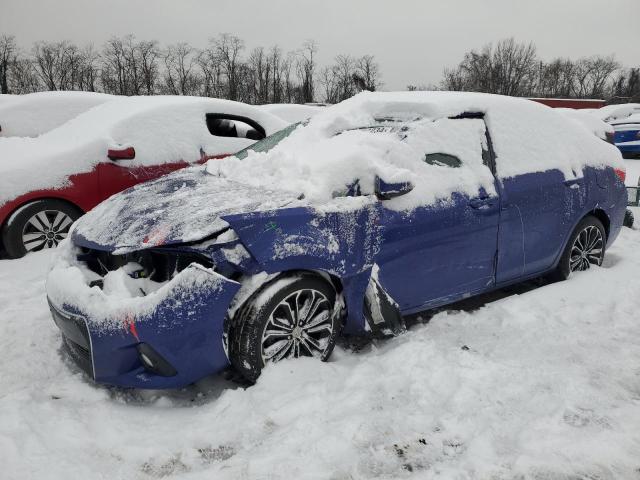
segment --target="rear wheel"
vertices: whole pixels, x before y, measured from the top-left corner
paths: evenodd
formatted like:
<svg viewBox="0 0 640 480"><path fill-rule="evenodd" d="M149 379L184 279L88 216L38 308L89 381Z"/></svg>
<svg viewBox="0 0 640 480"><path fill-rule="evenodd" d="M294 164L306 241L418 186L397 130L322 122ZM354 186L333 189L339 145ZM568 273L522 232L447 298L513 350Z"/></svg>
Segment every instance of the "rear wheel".
<svg viewBox="0 0 640 480"><path fill-rule="evenodd" d="M38 200L21 207L12 214L2 230L2 238L7 254L12 258L19 258L30 252L56 247L68 234L72 224L82 213L75 207L65 202L58 200Z"/></svg>
<svg viewBox="0 0 640 480"><path fill-rule="evenodd" d="M302 275L297 277L283 278L272 282L250 299L238 312L234 325L230 328L228 338L230 359L235 368L249 381L254 382L259 376L263 367L267 364L288 358L307 356L327 360L334 348L341 324L340 316L335 313L336 292L332 286L323 279L312 275Z"/></svg>
<svg viewBox="0 0 640 480"><path fill-rule="evenodd" d="M565 248L556 270L551 277L556 280L566 280L573 272L587 270L593 265L601 265L604 258L606 242L606 233L602 222L593 216L587 216L578 224Z"/></svg>

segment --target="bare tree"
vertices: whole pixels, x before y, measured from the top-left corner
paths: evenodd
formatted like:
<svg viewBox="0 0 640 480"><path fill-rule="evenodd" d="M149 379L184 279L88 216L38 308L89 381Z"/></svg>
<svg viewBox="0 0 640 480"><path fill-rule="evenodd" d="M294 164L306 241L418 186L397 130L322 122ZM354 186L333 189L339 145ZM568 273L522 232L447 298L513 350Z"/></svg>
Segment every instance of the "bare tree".
<svg viewBox="0 0 640 480"><path fill-rule="evenodd" d="M315 56L317 52L317 44L312 40L306 40L302 48L298 53L298 58L296 64L296 70L300 87L300 98L297 100L303 103L313 102L315 97L314 79L317 67L315 61Z"/></svg>
<svg viewBox="0 0 640 480"><path fill-rule="evenodd" d="M159 80L159 67L158 63L160 55L160 50L156 41L140 41L137 45L137 54L140 71L143 93L147 95L152 95L156 92L157 84Z"/></svg>
<svg viewBox="0 0 640 480"><path fill-rule="evenodd" d="M632 68L625 71L620 72L613 83L611 91L612 100L617 103L628 102L640 102L640 68Z"/></svg>
<svg viewBox="0 0 640 480"><path fill-rule="evenodd" d="M16 94L25 94L40 91L42 87L37 74L34 69L33 62L28 58L16 58L16 60L10 64L9 77L10 92Z"/></svg>
<svg viewBox="0 0 640 480"><path fill-rule="evenodd" d="M113 36L104 46L101 57L102 62L101 75L102 85L105 92L121 95L130 95L127 67L124 50L124 44L122 39Z"/></svg>
<svg viewBox="0 0 640 480"><path fill-rule="evenodd" d="M356 60L356 74L362 85L361 90L376 91L382 84L380 79L379 66L373 55L364 55Z"/></svg>
<svg viewBox="0 0 640 480"><path fill-rule="evenodd" d="M16 51L17 49L14 36L2 35L0 38L0 93L4 94L9 93L9 84L8 82L10 65L16 61Z"/></svg>
<svg viewBox="0 0 640 480"><path fill-rule="evenodd" d="M444 71L443 87L448 90L469 90L507 95L527 95L535 84L538 64L535 46L531 44L519 44L512 38L499 41L495 46L491 44L484 45L479 51L473 50L465 54L463 61L455 69L448 69Z"/></svg>
<svg viewBox="0 0 640 480"><path fill-rule="evenodd" d="M211 45L209 47L199 52L196 58L196 62L199 69L201 80L201 95L208 97L216 97L223 98L225 89L222 68L216 49Z"/></svg>
<svg viewBox="0 0 640 480"><path fill-rule="evenodd" d="M251 52L248 59L248 65L251 71L250 91L250 95L254 103L261 104L268 103L269 99L269 94L268 90L270 81L271 70L268 59L263 47L256 47Z"/></svg>
<svg viewBox="0 0 640 480"><path fill-rule="evenodd" d="M164 56L165 71L163 88L166 93L176 95L197 95L199 91L202 82L195 70L198 53L190 46L186 43L179 43L175 45L169 46Z"/></svg>
<svg viewBox="0 0 640 480"><path fill-rule="evenodd" d="M536 96L544 97L569 98L573 95L574 88L575 66L572 60L559 58L553 60L549 63L539 62L539 69L537 86L534 92Z"/></svg>
<svg viewBox="0 0 640 480"><path fill-rule="evenodd" d="M212 40L219 61L227 78L227 90L226 98L233 100L238 100L239 96L240 77L241 53L244 48L244 42L236 36L225 33L220 35L217 39Z"/></svg>
<svg viewBox="0 0 640 480"><path fill-rule="evenodd" d="M47 90L58 90L68 88L69 78L72 73L69 67L73 66L77 51L77 47L69 42L65 41L59 42L38 42L34 45L33 52L35 70Z"/></svg>
<svg viewBox="0 0 640 480"><path fill-rule="evenodd" d="M608 84L612 77L615 71L619 69L620 65L613 56L604 57L598 56L579 59L576 63L575 68L575 76L574 93L577 98L601 98L605 96Z"/></svg>

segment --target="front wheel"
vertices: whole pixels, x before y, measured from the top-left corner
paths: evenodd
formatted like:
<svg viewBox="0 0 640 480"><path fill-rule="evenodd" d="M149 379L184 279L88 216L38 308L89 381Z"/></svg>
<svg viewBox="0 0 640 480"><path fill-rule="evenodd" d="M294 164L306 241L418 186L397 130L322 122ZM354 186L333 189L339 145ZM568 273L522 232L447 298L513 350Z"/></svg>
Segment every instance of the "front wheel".
<svg viewBox="0 0 640 480"><path fill-rule="evenodd" d="M592 216L586 216L578 225L574 231L560 259L557 269L552 275L553 280L565 280L574 272L587 270L593 265L601 265L604 258L606 242L606 234L605 229L601 221Z"/></svg>
<svg viewBox="0 0 640 480"><path fill-rule="evenodd" d="M334 287L320 277L303 274L298 276L280 278L272 282L250 299L239 311L228 335L229 357L234 367L249 381L255 382L266 364L289 358L307 356L327 360L334 348L341 324L340 316L335 312L336 294Z"/></svg>
<svg viewBox="0 0 640 480"><path fill-rule="evenodd" d="M6 251L10 258L18 258L23 256L27 253L56 247L68 234L72 224L82 213L75 207L63 201L51 199L45 200L38 200L22 206L11 215L2 230L2 239Z"/></svg>

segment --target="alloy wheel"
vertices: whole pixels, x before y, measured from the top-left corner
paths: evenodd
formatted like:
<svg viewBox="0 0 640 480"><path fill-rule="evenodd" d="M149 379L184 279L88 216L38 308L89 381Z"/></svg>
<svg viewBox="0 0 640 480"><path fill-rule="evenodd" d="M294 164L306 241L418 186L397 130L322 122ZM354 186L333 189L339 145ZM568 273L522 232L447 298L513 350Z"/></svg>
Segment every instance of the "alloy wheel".
<svg viewBox="0 0 640 480"><path fill-rule="evenodd" d="M73 219L67 214L61 211L55 210L43 210L33 215L26 223L23 229L22 238L23 245L27 252L36 251L56 247L68 235Z"/></svg>
<svg viewBox="0 0 640 480"><path fill-rule="evenodd" d="M278 303L270 315L264 329L261 341L263 363L279 361L284 358L306 356L321 357L329 345L330 339L333 333L332 310L332 304L323 293L314 289L301 289L290 294Z"/></svg>
<svg viewBox="0 0 640 480"><path fill-rule="evenodd" d="M581 271L590 268L591 264L600 265L604 255L604 242L603 235L600 229L595 226L591 225L580 231L573 244L570 256L570 272Z"/></svg>

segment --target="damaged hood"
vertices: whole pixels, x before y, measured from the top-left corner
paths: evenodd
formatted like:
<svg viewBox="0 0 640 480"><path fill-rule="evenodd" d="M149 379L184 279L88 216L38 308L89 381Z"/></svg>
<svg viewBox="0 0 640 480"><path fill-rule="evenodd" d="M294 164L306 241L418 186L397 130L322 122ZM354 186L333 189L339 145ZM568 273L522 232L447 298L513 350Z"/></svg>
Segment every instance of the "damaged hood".
<svg viewBox="0 0 640 480"><path fill-rule="evenodd" d="M140 184L111 197L82 217L75 226L72 237L75 245L121 254L152 247L197 241L212 235L228 227L223 217L227 215L273 210L296 202L296 194L289 191L264 189L208 174L202 166L182 170L150 182Z"/></svg>

